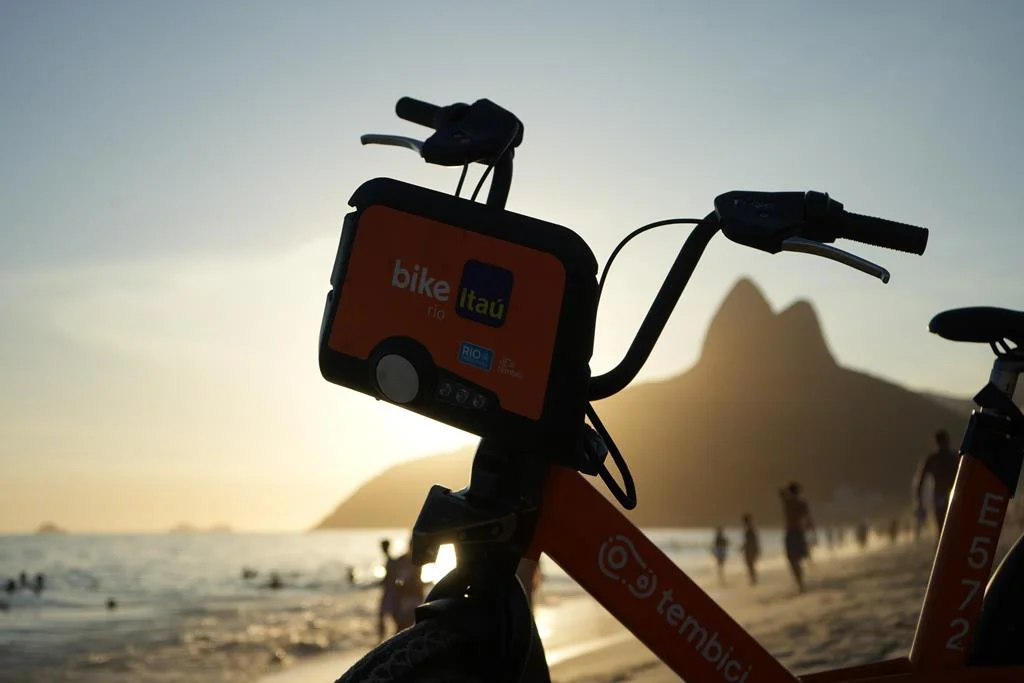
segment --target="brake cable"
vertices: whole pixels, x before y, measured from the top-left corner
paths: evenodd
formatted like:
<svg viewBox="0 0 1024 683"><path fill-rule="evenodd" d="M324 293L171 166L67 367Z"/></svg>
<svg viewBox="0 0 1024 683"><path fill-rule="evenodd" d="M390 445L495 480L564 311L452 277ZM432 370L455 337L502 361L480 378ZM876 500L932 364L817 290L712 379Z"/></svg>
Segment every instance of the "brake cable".
<svg viewBox="0 0 1024 683"><path fill-rule="evenodd" d="M599 465L597 472L617 501L627 510L633 510L637 504L637 497L634 479L624 458L597 414L592 404L589 401L586 405L586 414L606 446L623 481L623 485L619 486L602 460ZM598 282L596 306L598 305L610 267L615 258L628 242L637 236L654 228L677 224L700 224L703 219L681 218L674 218L653 222L640 227L630 233L619 242L605 263Z"/></svg>
<svg viewBox="0 0 1024 683"><path fill-rule="evenodd" d="M463 164L462 169L458 183L454 195L455 197L459 197L462 188L467 175L468 169L469 164Z"/></svg>
<svg viewBox="0 0 1024 683"><path fill-rule="evenodd" d="M599 279L597 291L597 303L599 303L605 281L611 265L614 259L627 243L637 236L649 230L659 227L676 224L698 224L704 219L682 218L675 218L661 220L647 224L636 229L623 238L615 248L607 260L603 268Z"/></svg>
<svg viewBox="0 0 1024 683"><path fill-rule="evenodd" d="M492 159L479 180L469 200L474 202L485 180L495 166L505 155L511 151L512 145L521 131L521 125L518 120L511 136L504 146L499 154L492 158Z"/></svg>
<svg viewBox="0 0 1024 683"><path fill-rule="evenodd" d="M626 510L633 510L637 504L637 498L634 480L625 460L598 416L592 405L589 401L586 405L586 414L604 443L616 466L623 481L621 488L610 473L603 460L598 464L598 474L615 498Z"/></svg>

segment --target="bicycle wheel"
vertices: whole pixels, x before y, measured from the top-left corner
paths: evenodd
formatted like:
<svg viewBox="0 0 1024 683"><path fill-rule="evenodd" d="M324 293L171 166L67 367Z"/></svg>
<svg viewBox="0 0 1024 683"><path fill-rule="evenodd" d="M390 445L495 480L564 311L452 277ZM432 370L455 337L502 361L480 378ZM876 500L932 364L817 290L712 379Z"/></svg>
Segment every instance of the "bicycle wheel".
<svg viewBox="0 0 1024 683"><path fill-rule="evenodd" d="M450 628L440 619L430 619L414 625L390 638L366 655L335 683L487 683L494 680L482 653L487 651L479 640ZM533 644L522 680L526 683L550 683L550 678L541 641L534 631Z"/></svg>
<svg viewBox="0 0 1024 683"><path fill-rule="evenodd" d="M967 658L968 666L1015 666L1024 665L1024 536L1021 536L1007 553L995 571L986 589L973 647Z"/></svg>
<svg viewBox="0 0 1024 683"><path fill-rule="evenodd" d="M448 628L439 620L422 621L396 634L379 645L361 659L335 682L340 683L483 683L486 678L472 673L478 663L472 641L467 635Z"/></svg>

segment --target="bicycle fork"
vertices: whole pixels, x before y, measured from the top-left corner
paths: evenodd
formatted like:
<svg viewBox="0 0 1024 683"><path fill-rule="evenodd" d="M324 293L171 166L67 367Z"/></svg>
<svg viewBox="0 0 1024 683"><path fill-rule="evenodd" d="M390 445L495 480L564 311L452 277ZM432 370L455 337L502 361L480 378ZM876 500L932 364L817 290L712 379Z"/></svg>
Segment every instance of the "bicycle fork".
<svg viewBox="0 0 1024 683"><path fill-rule="evenodd" d="M416 623L429 619L445 619L449 628L467 633L479 643L478 654L485 671L478 672L496 683L549 683L550 679L543 649L524 588L516 576L516 567L531 537L537 514L536 504L541 493L546 466L492 440L482 439L474 457L470 486L457 492L438 485L432 487L413 528L412 551L414 564L435 561L439 544L452 543L456 548L457 567L437 583L416 611Z"/></svg>

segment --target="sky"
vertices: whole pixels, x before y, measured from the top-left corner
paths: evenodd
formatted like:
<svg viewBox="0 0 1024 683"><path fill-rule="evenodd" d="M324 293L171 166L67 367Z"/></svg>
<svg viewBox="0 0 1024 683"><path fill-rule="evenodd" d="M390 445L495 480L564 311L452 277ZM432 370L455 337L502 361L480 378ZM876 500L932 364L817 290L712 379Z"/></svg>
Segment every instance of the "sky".
<svg viewBox="0 0 1024 683"><path fill-rule="evenodd" d="M734 189L827 191L851 210L927 226L932 235L924 258L848 243L845 247L892 270L889 284L806 254L761 254L717 238L707 253L639 380L669 377L695 363L710 316L739 277L754 278L776 309L806 298L816 307L830 348L841 363L916 388L969 397L986 381L991 356L985 347L947 343L927 334L927 320L942 309L970 305L1020 306L1020 182L1024 177L1022 4L1007 2L892 1L662 2L375 2L0 1L0 532L30 531L47 519L78 531L158 531L183 521L253 530L307 529L362 482L399 461L472 443L472 436L325 382L317 366L317 337L342 218L352 191L370 177L388 176L450 192L458 171L429 166L406 149L359 146L360 133L424 134L425 130L394 117L394 102L404 94L441 104L487 97L517 114L526 127L507 208L577 230L603 262L622 235L653 219L707 214L716 195ZM592 368L606 371L622 356L687 231L681 226L645 234L616 259L602 301Z"/></svg>

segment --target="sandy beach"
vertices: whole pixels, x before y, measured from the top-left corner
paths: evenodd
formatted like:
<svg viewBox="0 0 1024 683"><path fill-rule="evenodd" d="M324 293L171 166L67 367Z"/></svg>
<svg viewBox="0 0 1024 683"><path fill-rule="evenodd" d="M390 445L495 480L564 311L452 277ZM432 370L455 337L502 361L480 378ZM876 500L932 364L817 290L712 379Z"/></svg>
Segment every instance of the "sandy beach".
<svg viewBox="0 0 1024 683"><path fill-rule="evenodd" d="M901 655L910 647L930 567L929 542L907 543L874 549L862 555L850 555L830 561L820 561L808 567L807 592L798 595L789 576L779 568L766 574L761 585L755 588L739 587L724 593L720 604L793 672L798 674L876 661ZM633 681L648 683L680 680L631 636L627 640L590 657L581 657L552 668L553 679L562 683L587 683Z"/></svg>
<svg viewBox="0 0 1024 683"><path fill-rule="evenodd" d="M929 536L917 543L906 539L894 545L876 537L864 552L848 546L834 553L819 548L807 569L807 592L799 595L788 572L780 565L765 568L758 586L750 587L740 571L738 558L732 558L732 572L724 589L710 578L703 582L706 590L712 591L723 607L791 670L798 674L876 661L901 655L910 647L931 564L932 540ZM559 683L666 682L680 680L589 596L542 595L537 610L537 621L547 652L553 680ZM334 680L363 653L351 652L337 656L333 655L267 676L260 683L320 683Z"/></svg>

